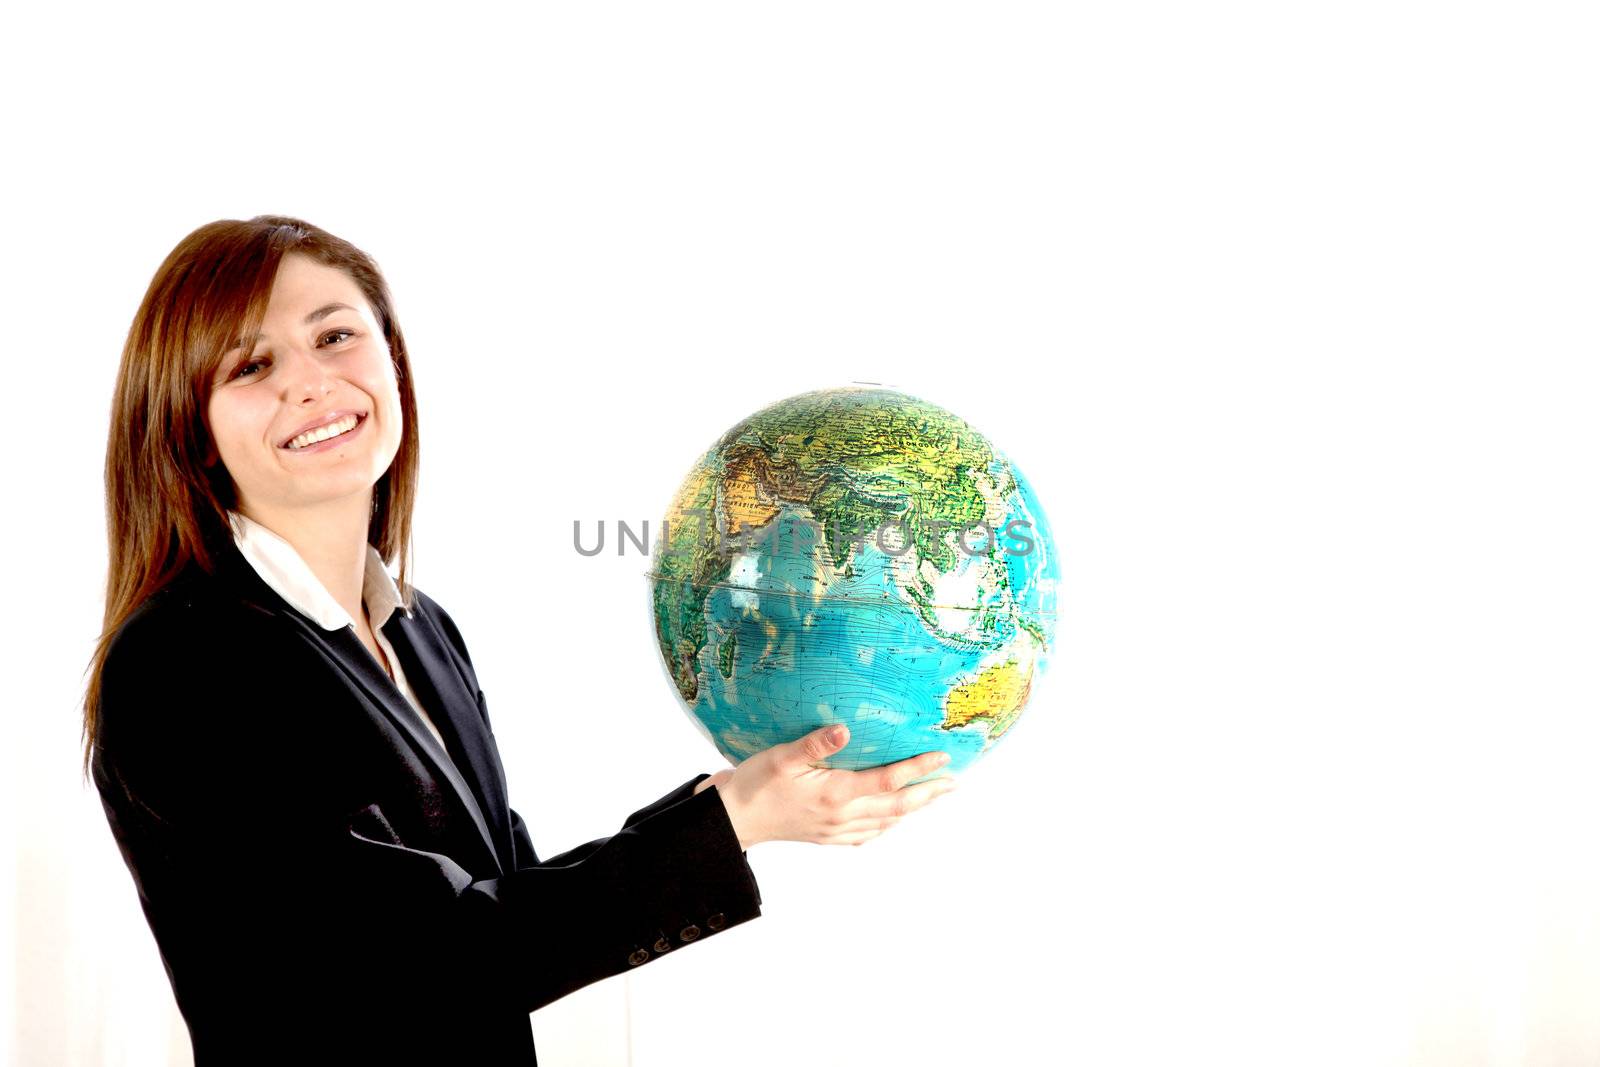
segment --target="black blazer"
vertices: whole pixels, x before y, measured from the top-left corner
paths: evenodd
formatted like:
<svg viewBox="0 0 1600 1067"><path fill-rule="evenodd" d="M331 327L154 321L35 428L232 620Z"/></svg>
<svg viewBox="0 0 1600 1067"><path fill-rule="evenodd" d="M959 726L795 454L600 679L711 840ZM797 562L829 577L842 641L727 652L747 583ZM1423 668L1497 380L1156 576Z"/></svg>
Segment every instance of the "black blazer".
<svg viewBox="0 0 1600 1067"><path fill-rule="evenodd" d="M486 705L462 636L448 614L419 590L411 619L398 609L383 628L413 689L446 741L448 756L352 629L326 632L271 590L230 540L219 542L216 574L194 567L139 608L115 635L102 672L102 703L91 767L110 828L126 862L192 1039L196 1066L329 1060L397 1064L536 1064L528 1013L586 985L636 967L760 915L760 893L716 788L693 794L704 773L628 817L621 831L541 861L522 819L512 808Z"/></svg>

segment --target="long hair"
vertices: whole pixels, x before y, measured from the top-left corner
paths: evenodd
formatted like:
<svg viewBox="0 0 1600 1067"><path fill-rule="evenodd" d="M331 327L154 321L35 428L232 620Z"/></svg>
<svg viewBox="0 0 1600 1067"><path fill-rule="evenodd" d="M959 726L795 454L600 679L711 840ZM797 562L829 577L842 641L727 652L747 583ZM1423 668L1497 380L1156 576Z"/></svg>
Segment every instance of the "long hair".
<svg viewBox="0 0 1600 1067"><path fill-rule="evenodd" d="M83 771L87 778L97 735L102 671L108 648L123 623L141 604L171 583L192 561L208 574L216 572L215 548L232 536L226 512L237 504L231 477L221 462L205 463L216 453L207 415L215 371L237 338L255 335L263 320L279 265L286 254L297 253L345 272L362 291L382 329L395 367L404 426L396 458L376 485L367 539L388 563L401 559L397 584L408 609L415 605L408 574L419 455L416 405L407 350L388 286L373 259L355 246L307 222L286 216L262 215L247 220L219 220L199 227L177 244L157 270L134 317L123 350L112 400L105 466L108 567L103 625L91 662L83 704Z"/></svg>

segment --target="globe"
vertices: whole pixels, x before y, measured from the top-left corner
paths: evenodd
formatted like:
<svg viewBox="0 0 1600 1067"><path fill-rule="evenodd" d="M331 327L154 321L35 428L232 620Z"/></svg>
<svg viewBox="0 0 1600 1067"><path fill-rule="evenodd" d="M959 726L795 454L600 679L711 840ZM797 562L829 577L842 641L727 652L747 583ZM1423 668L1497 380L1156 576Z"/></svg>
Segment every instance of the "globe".
<svg viewBox="0 0 1600 1067"><path fill-rule="evenodd" d="M849 744L818 765L860 771L936 749L952 757L940 773L959 774L1013 731L1052 655L1060 567L1046 516L1022 471L965 421L938 406L891 389L855 387L812 391L772 404L729 429L696 461L670 502L657 539L647 580L660 660L692 722L732 763L835 722L850 727Z"/></svg>

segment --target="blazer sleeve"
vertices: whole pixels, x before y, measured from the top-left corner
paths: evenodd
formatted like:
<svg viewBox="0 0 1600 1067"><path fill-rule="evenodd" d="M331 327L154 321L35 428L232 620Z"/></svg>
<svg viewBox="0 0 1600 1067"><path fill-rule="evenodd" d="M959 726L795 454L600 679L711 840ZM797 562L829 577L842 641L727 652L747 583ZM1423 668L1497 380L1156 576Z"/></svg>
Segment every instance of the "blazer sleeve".
<svg viewBox="0 0 1600 1067"><path fill-rule="evenodd" d="M691 798L694 794L694 787L711 775L703 772L651 804L629 815L624 823L624 827L631 827L636 823ZM524 821L513 807L510 812L517 867L541 865ZM602 838L577 847L548 862L575 862L604 844L608 839ZM741 852L746 872L749 876L749 885L758 906L761 902L759 887L748 865L747 853ZM716 792L715 786L704 792Z"/></svg>
<svg viewBox="0 0 1600 1067"><path fill-rule="evenodd" d="M450 1011L452 1005L499 1005L528 1013L593 983L760 916L760 895L717 789L693 793L704 773L631 816L619 832L540 861L520 816L513 813L517 864L499 877L476 878L449 856L402 841L378 807L340 793L336 747L318 744L316 694L299 691L316 672L312 656L295 663L291 644L205 625L182 626L124 627L105 660L92 774L185 1016L222 1027L256 1027L268 1016L305 1031L358 1011Z"/></svg>

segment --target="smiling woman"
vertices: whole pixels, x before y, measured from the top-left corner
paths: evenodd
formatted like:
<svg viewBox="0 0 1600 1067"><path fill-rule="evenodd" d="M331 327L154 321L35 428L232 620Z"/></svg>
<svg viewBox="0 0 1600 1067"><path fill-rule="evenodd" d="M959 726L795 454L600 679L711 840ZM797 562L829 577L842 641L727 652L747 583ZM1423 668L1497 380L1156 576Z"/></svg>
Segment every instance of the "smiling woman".
<svg viewBox="0 0 1600 1067"><path fill-rule="evenodd" d="M189 1028L196 1065L314 1061L535 1063L529 1012L571 991L758 916L760 896L722 793L702 773L629 818L620 832L542 861L510 799L485 700L461 631L440 605L405 580L419 441L408 357L389 291L372 260L353 246L299 219L267 216L202 225L157 270L123 348L106 460L109 571L104 624L84 702L85 760ZM386 566L402 558L398 584Z"/></svg>

